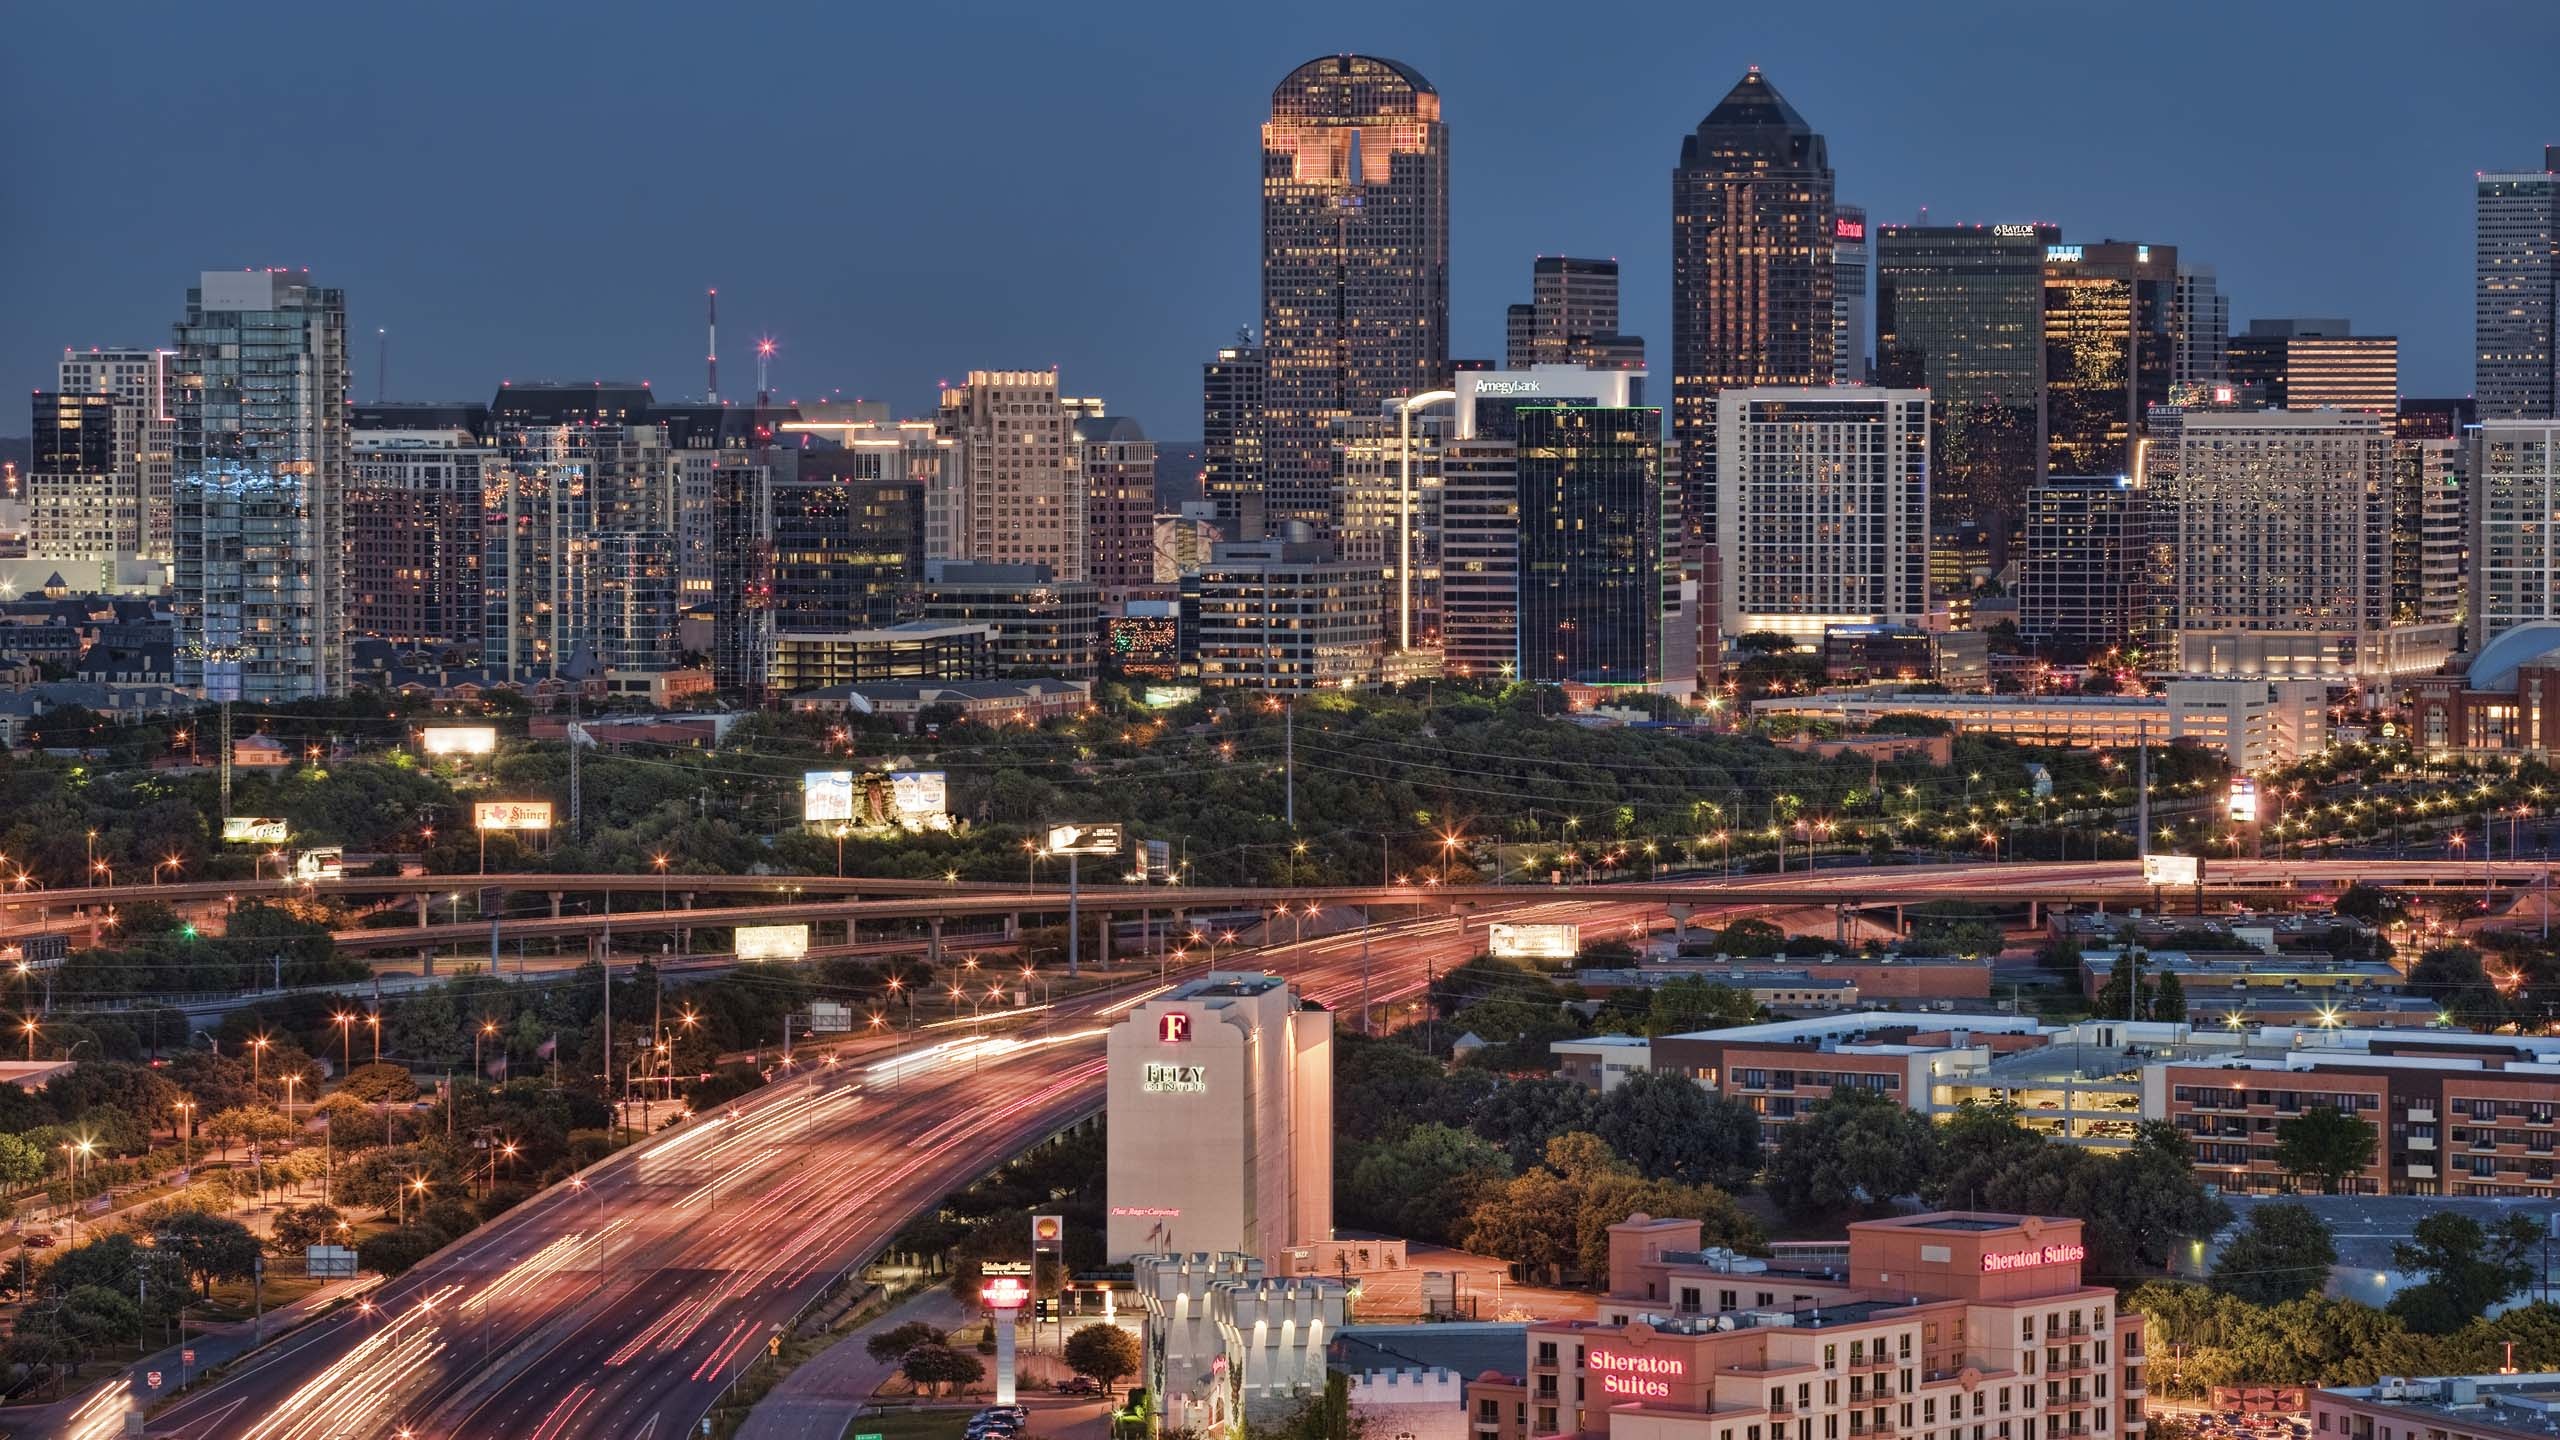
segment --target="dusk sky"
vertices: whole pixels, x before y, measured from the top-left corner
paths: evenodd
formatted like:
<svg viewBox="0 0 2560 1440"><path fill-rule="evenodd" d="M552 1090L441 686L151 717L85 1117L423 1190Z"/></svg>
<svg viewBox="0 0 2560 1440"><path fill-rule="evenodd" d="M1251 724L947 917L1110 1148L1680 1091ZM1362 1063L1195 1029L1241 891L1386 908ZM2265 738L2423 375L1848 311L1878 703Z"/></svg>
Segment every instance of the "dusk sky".
<svg viewBox="0 0 2560 1440"><path fill-rule="evenodd" d="M752 392L754 335L778 340L775 389L786 397L873 396L915 413L968 368L1063 367L1067 393L1101 395L1164 440L1199 435L1199 362L1257 314L1258 133L1273 82L1311 56L1353 49L1406 61L1436 83L1452 139L1455 354L1500 358L1502 319L1539 252L1616 256L1625 264L1625 321L1667 376L1668 178L1682 136L1752 62L1827 136L1841 196L1881 220L2055 220L2069 239L2163 242L2218 270L2234 316L2338 315L2401 340L2407 394L2470 390L2472 172L2539 167L2540 145L2560 139L2560 4L2061 4L1235 3L715 5L13 5L0 29L0 134L9 136L0 376L40 389L64 345L163 343L199 269L291 264L348 291L358 399L376 396L375 327L389 328L391 398L486 398L502 378L647 378L666 397L702 391L702 290L721 289L725 393Z"/></svg>

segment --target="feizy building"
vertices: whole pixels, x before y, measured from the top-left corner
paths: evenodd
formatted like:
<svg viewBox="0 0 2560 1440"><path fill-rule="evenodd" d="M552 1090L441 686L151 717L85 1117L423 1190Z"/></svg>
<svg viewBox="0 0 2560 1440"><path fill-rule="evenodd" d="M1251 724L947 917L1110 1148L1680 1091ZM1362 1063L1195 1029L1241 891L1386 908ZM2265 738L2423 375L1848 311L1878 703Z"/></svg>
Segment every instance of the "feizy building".
<svg viewBox="0 0 2560 1440"><path fill-rule="evenodd" d="M1288 1270L1288 1251L1332 1239L1332 1013L1301 999L1280 976L1218 972L1135 1007L1107 1036L1108 1148L1106 1255L1113 1264L1144 1253L1235 1252L1255 1258L1274 1271Z"/></svg>
<svg viewBox="0 0 2560 1440"><path fill-rule="evenodd" d="M1328 536L1334 519L1335 429L1345 418L1376 413L1389 401L1439 388L1448 374L1448 138L1437 91L1414 69L1388 59L1346 54L1314 59L1291 72L1275 89L1262 135L1264 424L1264 534L1294 519Z"/></svg>
<svg viewBox="0 0 2560 1440"><path fill-rule="evenodd" d="M1849 624L1919 624L1926 618L1930 538L1929 396L1921 390L1840 387L1819 389L1752 388L1725 391L1719 398L1716 541L1722 562L1720 620L1727 633L1773 632L1816 639L1830 626Z"/></svg>
<svg viewBox="0 0 2560 1440"><path fill-rule="evenodd" d="M345 293L312 285L305 271L204 271L175 332L176 437L173 512L177 682L209 699L280 702L344 692L349 682L342 507L349 470Z"/></svg>

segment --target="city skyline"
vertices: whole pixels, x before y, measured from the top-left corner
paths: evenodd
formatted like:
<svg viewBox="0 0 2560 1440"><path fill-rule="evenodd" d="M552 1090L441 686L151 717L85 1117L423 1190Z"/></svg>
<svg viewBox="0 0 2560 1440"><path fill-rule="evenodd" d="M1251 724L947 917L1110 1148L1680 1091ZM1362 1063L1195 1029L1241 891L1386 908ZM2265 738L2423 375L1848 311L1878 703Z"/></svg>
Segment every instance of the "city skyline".
<svg viewBox="0 0 2560 1440"><path fill-rule="evenodd" d="M1451 354L1497 360L1521 270L1537 253L1614 256L1624 268L1623 328L1668 340L1669 254L1661 201L1681 136L1756 62L1829 141L1840 188L1878 223L2053 220L2071 237L2144 236L2218 270L2235 329L2260 316L2346 314L2362 333L2400 335L2407 394L2469 391L2472 172L2530 168L2560 124L2527 67L2544 11L2466 9L2434 27L2304 35L2274 15L2216 16L2212 44L2238 56L2281 46L2299 62L2256 76L2145 63L2195 41L2179 24L2121 38L2123 63L2096 72L2053 65L2101 21L2006 8L1973 27L1883 9L1707 22L1655 11L1660 43L1636 48L1564 29L1518 46L1516 28L1344 11L1210 18L1140 6L1097 18L1071 38L1016 25L1023 43L980 46L968 68L862 66L863 86L828 84L845 63L827 33L894 49L905 18L751 19L723 32L772 72L745 106L722 88L565 89L484 115L448 103L455 65L478 65L486 94L528 93L552 17L508 48L479 45L469 18L418 37L398 74L368 67L338 40L273 26L260 53L318 64L310 106L254 116L208 82L245 43L177 17L137 38L68 12L22 16L26 57L113 43L112 72L28 66L0 88L15 133L90 148L19 220L5 302L22 335L9 374L44 389L61 346L167 344L171 289L208 266L302 265L347 291L355 398L378 393L376 329L388 329L391 398L478 398L501 379L645 378L668 400L702 391L700 290L722 288L735 394L760 334L777 338L776 390L786 397L867 394L914 415L970 367L1062 366L1065 384L1171 440L1197 434L1199 364L1256 312L1254 143L1273 83L1309 58L1351 50L1411 64L1441 92L1451 135ZM619 137L631 180L496 226L482 206L439 202L531 127L568 152ZM861 137L920 120L950 149L1006 145L965 187L916 172L892 227L863 202L899 156ZM313 187L310 206L226 179L244 155L288 143L341 184ZM624 26L577 27L592 58L641 60L667 31L636 11ZM139 194L185 210L186 226L97 226L80 219L131 208ZM710 172L769 206L701 204L667 175ZM1555 74L1610 74L1570 107L1518 104ZM1128 84L1080 88L1063 58L1123 58ZM344 203L347 184L418 203ZM139 117L174 112L197 122L143 127ZM1054 151L1017 144L1035 122ZM837 150L850 187L823 179ZM1546 178L1573 174L1567 205Z"/></svg>

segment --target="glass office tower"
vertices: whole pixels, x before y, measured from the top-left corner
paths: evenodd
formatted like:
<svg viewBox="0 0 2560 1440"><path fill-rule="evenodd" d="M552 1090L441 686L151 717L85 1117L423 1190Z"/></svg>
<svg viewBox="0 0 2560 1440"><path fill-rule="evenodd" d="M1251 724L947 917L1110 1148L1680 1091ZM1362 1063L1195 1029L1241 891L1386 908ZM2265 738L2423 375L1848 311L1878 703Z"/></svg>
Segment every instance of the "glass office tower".
<svg viewBox="0 0 2560 1440"><path fill-rule="evenodd" d="M1520 675L1527 681L1639 686L1662 677L1666 624L1679 607L1676 563L1679 504L1663 472L1659 407L1571 407L1521 409L1516 455L1519 495L1518 596Z"/></svg>

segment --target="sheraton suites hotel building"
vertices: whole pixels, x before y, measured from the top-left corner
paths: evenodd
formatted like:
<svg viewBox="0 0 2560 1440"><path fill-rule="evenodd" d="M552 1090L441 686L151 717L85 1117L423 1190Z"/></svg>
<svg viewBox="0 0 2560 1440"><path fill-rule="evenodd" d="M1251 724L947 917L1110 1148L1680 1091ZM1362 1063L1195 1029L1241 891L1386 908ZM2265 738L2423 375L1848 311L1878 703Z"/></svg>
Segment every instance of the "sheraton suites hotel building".
<svg viewBox="0 0 2560 1440"><path fill-rule="evenodd" d="M2081 1222L2070 1219L1946 1212L1853 1223L1844 1247L1782 1246L1782 1257L1766 1261L1701 1247L1699 1221L1634 1218L1610 1229L1610 1295L1599 1303L1600 1320L1531 1323L1520 1374L1489 1373L1467 1386L1469 1440L1570 1436L1633 1440L2141 1440L2145 1392L2140 1317L2120 1310L2112 1287L2083 1283Z"/></svg>

